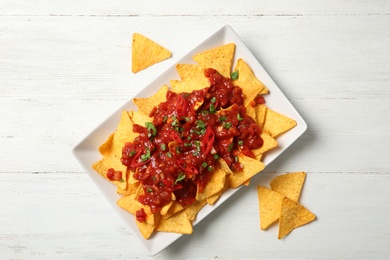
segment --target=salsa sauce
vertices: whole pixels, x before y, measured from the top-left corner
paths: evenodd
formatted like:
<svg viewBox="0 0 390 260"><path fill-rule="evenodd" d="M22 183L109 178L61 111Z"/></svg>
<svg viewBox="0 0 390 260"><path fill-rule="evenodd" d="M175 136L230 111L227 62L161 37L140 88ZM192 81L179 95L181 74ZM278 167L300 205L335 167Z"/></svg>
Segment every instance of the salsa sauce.
<svg viewBox="0 0 390 260"><path fill-rule="evenodd" d="M143 126L135 124L132 130L140 135L131 142L126 142L123 147L121 162L133 172L133 177L141 182L143 191L138 197L140 203L150 206L152 213L159 212L163 207L174 199L184 206L191 205L195 200L197 189L200 193L207 184L214 170L219 167L219 158L224 159L229 167L234 171L242 170L244 166L239 163L238 154L242 153L250 157L255 158L251 150L262 146L261 129L252 118L246 115L246 110L244 106L244 96L240 87L234 86L231 79L223 76L213 69L205 69L204 74L209 80L211 87L189 93L175 93L171 91L167 92L166 101L157 105L149 116L154 119ZM146 215L142 212L137 212L137 220L141 222L146 220ZM263 103L257 99L255 103Z"/></svg>

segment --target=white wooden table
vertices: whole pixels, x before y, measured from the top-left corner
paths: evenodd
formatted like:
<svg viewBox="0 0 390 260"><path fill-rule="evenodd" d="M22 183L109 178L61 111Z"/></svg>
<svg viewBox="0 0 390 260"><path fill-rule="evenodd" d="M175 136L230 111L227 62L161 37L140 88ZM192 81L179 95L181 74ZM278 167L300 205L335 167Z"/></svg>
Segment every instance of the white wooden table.
<svg viewBox="0 0 390 260"><path fill-rule="evenodd" d="M390 257L390 122L390 1L311 1L307 0L289 1L116 1L15 1L5 0L0 3L0 259L44 258L49 259L111 258L144 259L150 257L117 215L71 154L71 148L103 120L139 91L138 86L144 86L216 30L227 24L231 25L308 123L308 131L280 157L266 168L259 181L240 191L194 228L194 235L184 236L153 258L158 259L229 259L312 258L369 259ZM294 231L285 239L277 240L277 226L265 232L259 230L256 185L267 185L270 179L281 173L302 170L308 173L301 200L318 218L315 222ZM141 32L174 52L172 58L135 75L130 70L131 34Z"/></svg>

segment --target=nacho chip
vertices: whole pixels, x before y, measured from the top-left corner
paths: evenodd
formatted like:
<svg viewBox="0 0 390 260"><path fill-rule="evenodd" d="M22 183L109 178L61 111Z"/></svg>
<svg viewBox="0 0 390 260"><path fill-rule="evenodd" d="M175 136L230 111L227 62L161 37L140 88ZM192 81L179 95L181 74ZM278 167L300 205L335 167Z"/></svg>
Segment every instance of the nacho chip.
<svg viewBox="0 0 390 260"><path fill-rule="evenodd" d="M279 219L281 212L281 208L284 197L284 195L262 186L258 186L257 188L259 208L260 222L260 226L262 230L266 230L268 227Z"/></svg>
<svg viewBox="0 0 390 260"><path fill-rule="evenodd" d="M256 120L258 125L262 128L264 124L265 120L265 116L266 116L267 109L265 105L266 104L260 104L255 107L256 115Z"/></svg>
<svg viewBox="0 0 390 260"><path fill-rule="evenodd" d="M168 86L164 84L155 94L148 98L135 98L134 97L133 102L144 114L149 115L152 111L154 107L161 103L166 101L166 95L168 91Z"/></svg>
<svg viewBox="0 0 390 260"><path fill-rule="evenodd" d="M236 67L235 67L234 71L238 71L238 79L233 81L233 84L242 88L243 92L245 96L245 106L247 106L251 101L255 99L258 94L265 94L269 93L268 89L265 86L261 81L257 79L253 72L246 62L242 59L238 59Z"/></svg>
<svg viewBox="0 0 390 260"><path fill-rule="evenodd" d="M123 166L118 158L117 158L113 156L109 157L104 157L100 160L92 165L92 168L102 176L109 181L114 184L119 188L124 189L126 189L127 185L126 178L126 166ZM107 178L107 171L112 168L116 171L120 171L122 174L121 180L119 181L114 180L112 181Z"/></svg>
<svg viewBox="0 0 390 260"><path fill-rule="evenodd" d="M280 219L279 220L279 228L278 239L281 239L290 233L292 230L311 222L316 219L315 215L300 204L286 197L285 197L282 202Z"/></svg>
<svg viewBox="0 0 390 260"><path fill-rule="evenodd" d="M187 207L182 206L181 204L176 201L173 201L173 202L171 206L164 216L163 215L163 219L167 219L179 212L184 210Z"/></svg>
<svg viewBox="0 0 390 260"><path fill-rule="evenodd" d="M270 183L270 185L271 189L284 195L292 200L296 202L298 202L302 187L304 183L306 177L306 173L304 172L294 172L292 173L285 174L275 177Z"/></svg>
<svg viewBox="0 0 390 260"><path fill-rule="evenodd" d="M206 200L200 200L202 201L197 201L195 202L191 205L185 209L187 216L190 221L194 221L198 213L206 204Z"/></svg>
<svg viewBox="0 0 390 260"><path fill-rule="evenodd" d="M187 212L184 210L180 212L175 214L169 218L167 219L162 218L157 226L155 230L157 231L166 232L170 232L184 234L192 234L193 230L192 224L187 215Z"/></svg>
<svg viewBox="0 0 390 260"><path fill-rule="evenodd" d="M253 105L248 104L245 108L246 108L246 115L250 116L250 117L256 121L257 120L255 107L251 106Z"/></svg>
<svg viewBox="0 0 390 260"><path fill-rule="evenodd" d="M198 187L196 196L196 200L201 201L199 200L204 200L210 197L219 192L224 188L225 184L226 175L225 171L224 171L220 169L215 169L211 177L206 186L202 192L199 192L199 185Z"/></svg>
<svg viewBox="0 0 390 260"><path fill-rule="evenodd" d="M273 137L266 133L262 133L261 136L262 140L263 138L263 143L262 147L255 149L252 150L252 151L255 156L264 154L266 152L276 147L277 147L278 143L277 142Z"/></svg>
<svg viewBox="0 0 390 260"><path fill-rule="evenodd" d="M134 33L132 40L132 73L136 73L149 67L168 58L172 55L170 51L146 37L138 33Z"/></svg>
<svg viewBox="0 0 390 260"><path fill-rule="evenodd" d="M286 116L276 112L268 108L267 109L264 125L263 128L264 131L269 133L272 137L276 137L285 132L291 129L297 125L296 121Z"/></svg>
<svg viewBox="0 0 390 260"><path fill-rule="evenodd" d="M232 188L236 188L238 187L250 178L257 174L259 172L264 169L264 164L261 162L255 159L245 156L241 154L240 156L239 154L239 162L244 165L244 166L243 170L236 172L232 174L228 175L229 180Z"/></svg>
<svg viewBox="0 0 390 260"><path fill-rule="evenodd" d="M234 43L230 43L222 46L211 49L197 54L193 56L193 60L204 68L213 68L217 70L220 74L226 77L230 78L231 69L232 67L235 49L236 45Z"/></svg>
<svg viewBox="0 0 390 260"><path fill-rule="evenodd" d="M141 126L145 126L146 121L147 122L151 122L153 121L151 117L150 117L146 114L140 111L131 111L127 113L129 113L129 117L130 117L133 124L137 124Z"/></svg>
<svg viewBox="0 0 390 260"><path fill-rule="evenodd" d="M145 239L149 239L153 233L155 229L159 219L156 219L156 224L153 224L153 225L146 222L140 222L136 220L135 221L142 235Z"/></svg>
<svg viewBox="0 0 390 260"><path fill-rule="evenodd" d="M155 225L155 216L151 211L150 207L146 205L141 204L137 199L135 194L131 194L133 195L125 196L121 197L117 202L117 205L123 209L135 215L137 211L143 208L147 216L146 218L146 222L151 225Z"/></svg>

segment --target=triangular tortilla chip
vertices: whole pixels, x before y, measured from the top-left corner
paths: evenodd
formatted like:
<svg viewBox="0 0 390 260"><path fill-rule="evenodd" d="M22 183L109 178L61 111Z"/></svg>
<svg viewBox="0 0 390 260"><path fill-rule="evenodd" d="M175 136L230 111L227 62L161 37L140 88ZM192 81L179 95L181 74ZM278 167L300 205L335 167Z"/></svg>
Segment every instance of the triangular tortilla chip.
<svg viewBox="0 0 390 260"><path fill-rule="evenodd" d="M171 57L171 52L165 48L146 37L138 33L134 33L132 40L132 73L136 73L148 67L166 59Z"/></svg>
<svg viewBox="0 0 390 260"><path fill-rule="evenodd" d="M170 232L184 234L191 234L193 231L192 223L189 219L185 210L182 211L177 213L167 219L162 218L157 226L155 230L157 231L166 232Z"/></svg>
<svg viewBox="0 0 390 260"><path fill-rule="evenodd" d="M213 173L206 186L202 192L199 192L199 185L198 187L196 196L196 200L204 200L212 196L221 191L224 187L225 186L226 172L221 169L215 169Z"/></svg>
<svg viewBox="0 0 390 260"><path fill-rule="evenodd" d="M258 186L257 188L260 218L260 226L262 230L266 230L269 226L278 220L280 216L282 203L283 201L284 195L262 186Z"/></svg>
<svg viewBox="0 0 390 260"><path fill-rule="evenodd" d="M316 219L315 215L300 204L297 203L286 197L282 200L281 213L279 220L279 229L278 238L280 239L284 237L289 234L292 230L308 223Z"/></svg>
<svg viewBox="0 0 390 260"><path fill-rule="evenodd" d="M244 165L244 167L242 171L237 171L232 174L226 176L229 178L230 184L232 188L236 188L255 175L264 169L264 164L261 162L255 159L240 154L238 157L239 157L239 162Z"/></svg>
<svg viewBox="0 0 390 260"><path fill-rule="evenodd" d="M211 49L194 55L192 59L204 68L213 68L217 70L220 74L226 77L230 78L231 69L232 67L235 49L236 45L234 43L230 43L222 46Z"/></svg>
<svg viewBox="0 0 390 260"><path fill-rule="evenodd" d="M267 109L265 105L266 104L260 104L255 107L256 115L256 120L258 125L262 128L264 124Z"/></svg>
<svg viewBox="0 0 390 260"><path fill-rule="evenodd" d="M151 117L150 117L146 114L144 112L138 111L129 111L129 116L133 124L137 124L145 127L145 123L147 122L151 122L153 121ZM138 137L138 134L137 135Z"/></svg>
<svg viewBox="0 0 390 260"><path fill-rule="evenodd" d="M131 194L133 195L125 196L121 197L117 202L117 205L130 213L135 215L137 211L143 208L147 216L146 218L146 222L151 225L155 225L155 214L152 214L150 207L148 205L144 205L138 201L135 194Z"/></svg>
<svg viewBox="0 0 390 260"><path fill-rule="evenodd" d="M206 200L202 200L200 201L196 201L190 206L185 209L186 212L189 220L192 221L194 221L198 213L206 204Z"/></svg>
<svg viewBox="0 0 390 260"><path fill-rule="evenodd" d="M270 183L270 185L271 189L284 195L292 200L296 202L298 202L302 187L304 183L306 177L306 173L304 172L294 172L292 173L285 174L275 177Z"/></svg>
<svg viewBox="0 0 390 260"><path fill-rule="evenodd" d="M242 59L238 59L237 64L234 70L234 71L238 71L238 79L233 81L233 84L242 88L245 99L244 105L247 105L256 98L257 95L261 93L267 94L269 91L261 81L257 79L252 70L246 62Z"/></svg>
<svg viewBox="0 0 390 260"><path fill-rule="evenodd" d="M278 143L277 142L273 137L266 133L262 133L261 136L261 137L263 140L263 144L260 148L254 149L252 151L255 156L262 154L272 149L273 148L277 147Z"/></svg>
<svg viewBox="0 0 390 260"><path fill-rule="evenodd" d="M297 125L296 121L286 116L276 112L268 108L267 109L264 125L263 128L264 131L269 133L272 137L276 137L285 132L291 129Z"/></svg>
<svg viewBox="0 0 390 260"><path fill-rule="evenodd" d="M126 171L127 167L122 164L119 158L111 156L107 157L104 157L100 160L92 165L92 168L102 176L109 181L114 184L119 188L124 189L122 190L126 189L127 185L126 178ZM112 168L116 171L118 171L122 172L122 179L119 181L110 181L107 177L107 171L111 168Z"/></svg>
<svg viewBox="0 0 390 260"><path fill-rule="evenodd" d="M155 94L148 98L135 98L133 99L133 103L145 114L149 116L152 111L154 107L161 103L166 101L166 97L168 90L168 86L164 84Z"/></svg>

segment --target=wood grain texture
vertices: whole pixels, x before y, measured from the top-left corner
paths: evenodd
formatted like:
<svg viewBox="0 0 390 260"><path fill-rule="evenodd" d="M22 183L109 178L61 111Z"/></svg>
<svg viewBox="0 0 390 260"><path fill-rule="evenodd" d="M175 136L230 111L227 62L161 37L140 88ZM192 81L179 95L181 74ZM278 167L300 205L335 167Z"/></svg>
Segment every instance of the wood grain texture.
<svg viewBox="0 0 390 260"><path fill-rule="evenodd" d="M390 161L387 157L390 146L390 48L390 1L264 1L175 1L97 1L6 1L0 3L0 259L31 259L108 258L145 259L149 257L73 157L70 150L97 125L177 60L220 27L230 24L308 123L308 131L292 146L253 180L249 187L240 191L194 228L194 235L182 237L153 259L279 259L291 258L322 259L385 259L390 257L390 208ZM301 199L302 204L315 213L319 219L309 225L294 231L285 240L277 241L277 226L265 232L259 229L256 185L267 185L273 177L284 172L304 170L308 173ZM144 33L173 52L172 58L135 75L131 73L130 54L132 32Z"/></svg>

